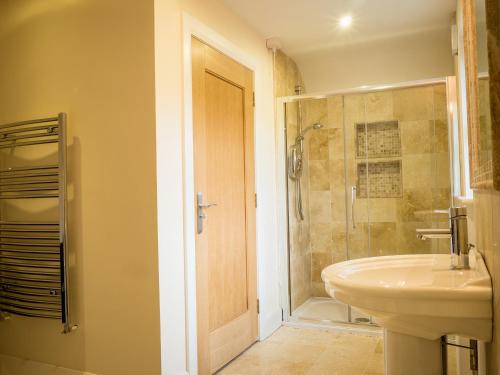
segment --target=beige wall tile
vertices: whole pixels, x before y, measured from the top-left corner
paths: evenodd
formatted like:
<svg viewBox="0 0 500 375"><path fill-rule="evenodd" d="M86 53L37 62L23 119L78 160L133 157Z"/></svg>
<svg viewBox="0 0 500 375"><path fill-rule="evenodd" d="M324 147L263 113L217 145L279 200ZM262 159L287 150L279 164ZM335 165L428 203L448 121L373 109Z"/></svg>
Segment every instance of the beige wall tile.
<svg viewBox="0 0 500 375"><path fill-rule="evenodd" d="M398 250L400 254L414 254L431 253L431 246L432 244L430 240L423 241L417 238L416 233L416 228L427 228L431 227L430 223L420 222L397 222L397 235L399 242Z"/></svg>
<svg viewBox="0 0 500 375"><path fill-rule="evenodd" d="M332 212L330 200L330 192L320 192L310 191L310 216L311 224L324 223L332 223Z"/></svg>
<svg viewBox="0 0 500 375"><path fill-rule="evenodd" d="M342 96L335 96L327 98L327 111L328 117L327 126L330 128L338 128L343 129L343 103Z"/></svg>
<svg viewBox="0 0 500 375"><path fill-rule="evenodd" d="M431 165L434 176L432 182L433 187L438 188L450 188L450 162L448 153L441 152L439 153L433 154L433 162Z"/></svg>
<svg viewBox="0 0 500 375"><path fill-rule="evenodd" d="M446 84L441 84L439 85L435 85L433 89L434 101L434 115L437 120L441 120L443 122L447 122L448 112L447 104L446 89Z"/></svg>
<svg viewBox="0 0 500 375"><path fill-rule="evenodd" d="M326 292L325 288L325 284L322 282L313 282L312 285L312 290L311 292L313 297L325 297L330 298L329 294Z"/></svg>
<svg viewBox="0 0 500 375"><path fill-rule="evenodd" d="M345 190L345 165L343 157L342 159L338 159L330 160L329 165L329 177L331 189L340 190Z"/></svg>
<svg viewBox="0 0 500 375"><path fill-rule="evenodd" d="M332 239L333 241L331 249L332 257L332 263L336 263L347 260L347 235L346 230L347 230L345 220L340 222L334 222L332 225Z"/></svg>
<svg viewBox="0 0 500 375"><path fill-rule="evenodd" d="M430 154L416 154L414 155L407 155L403 156L402 161L403 190L428 187L433 180L433 156Z"/></svg>
<svg viewBox="0 0 500 375"><path fill-rule="evenodd" d="M309 185L310 191L330 191L330 175L329 160L310 160L309 163L309 174L310 172L309 181Z"/></svg>
<svg viewBox="0 0 500 375"><path fill-rule="evenodd" d="M369 214L370 222L394 222L398 220L398 202L402 199L396 198L377 198L369 200Z"/></svg>
<svg viewBox="0 0 500 375"><path fill-rule="evenodd" d="M344 247L343 251L336 251L332 253L332 264L342 262L348 260L347 253L346 249Z"/></svg>
<svg viewBox="0 0 500 375"><path fill-rule="evenodd" d="M322 270L333 263L331 253L312 253L312 281L315 282L322 282L321 275Z"/></svg>
<svg viewBox="0 0 500 375"><path fill-rule="evenodd" d="M344 119L346 126L354 129L355 123L362 123L366 122L365 109L365 95L346 95L344 98Z"/></svg>
<svg viewBox="0 0 500 375"><path fill-rule="evenodd" d="M309 146L309 160L329 160L329 137L327 129L322 129L320 130L316 130L307 135L309 138L308 144Z"/></svg>
<svg viewBox="0 0 500 375"><path fill-rule="evenodd" d="M370 199L362 198L357 198L354 205L354 219L356 223L361 223L369 221L369 209ZM347 208L348 218L350 222L352 221L351 206L351 192L349 189L348 194L348 203ZM351 223L350 227L353 224Z"/></svg>
<svg viewBox="0 0 500 375"><path fill-rule="evenodd" d="M378 223L370 223L370 227L369 234L370 238L371 256L396 255L400 246L397 233L397 227L395 222L380 222Z"/></svg>
<svg viewBox="0 0 500 375"><path fill-rule="evenodd" d="M433 210L440 210L447 209L452 206L451 199L451 189L448 187L444 188L435 188L431 189L432 191L432 206ZM432 221L437 221L441 222L443 221L448 222L447 214L437 214L432 217Z"/></svg>
<svg viewBox="0 0 500 375"><path fill-rule="evenodd" d="M399 123L400 127L402 154L403 156L413 154L424 154L433 152L434 122L429 120L421 120L419 121L402 121Z"/></svg>
<svg viewBox="0 0 500 375"><path fill-rule="evenodd" d="M287 129L288 131L290 127L292 127L296 128L297 126L298 120L297 122L298 116L298 106L297 102L287 102L289 103L285 103L285 109L286 121ZM294 134L295 138L296 134Z"/></svg>
<svg viewBox="0 0 500 375"><path fill-rule="evenodd" d="M326 201L322 203L327 204L331 204L331 221L338 222L345 222L346 218L346 210L345 193L345 189L333 189L330 195L331 201Z"/></svg>
<svg viewBox="0 0 500 375"><path fill-rule="evenodd" d="M394 90L393 93L393 98L394 118L401 121L429 120L434 118L434 112L433 89L432 85L431 86L423 87Z"/></svg>
<svg viewBox="0 0 500 375"><path fill-rule="evenodd" d="M310 253L301 257L291 259L290 287L293 292L291 295L291 303L292 311L304 303L311 296L310 271L311 267L310 258Z"/></svg>
<svg viewBox="0 0 500 375"><path fill-rule="evenodd" d="M418 211L428 211L433 209L433 201L432 190L429 188L412 189L408 188L404 190L403 197L397 201L397 207L398 221L403 222L419 222L427 219L429 217L418 213Z"/></svg>
<svg viewBox="0 0 500 375"><path fill-rule="evenodd" d="M293 95L295 94L295 85L302 85L303 87L303 82L301 74L295 62L288 56L281 51L277 51L276 55L274 75L276 91L276 95L277 97Z"/></svg>
<svg viewBox="0 0 500 375"><path fill-rule="evenodd" d="M328 108L327 99L309 99L303 101L303 106L305 115L304 120L303 128L304 128L318 122L326 126L328 125Z"/></svg>
<svg viewBox="0 0 500 375"><path fill-rule="evenodd" d="M312 225L310 229L311 235L311 251L313 252L329 253L333 246L333 237L334 225L329 223L317 223L319 224Z"/></svg>
<svg viewBox="0 0 500 375"><path fill-rule="evenodd" d="M367 222L358 222L355 229L349 226L348 241L349 254L349 259L356 259L364 257L370 256L369 247L369 228Z"/></svg>
<svg viewBox="0 0 500 375"><path fill-rule="evenodd" d="M449 146L448 129L448 124L446 120L436 120L434 123L434 129L433 148L433 152L442 153L448 153Z"/></svg>
<svg viewBox="0 0 500 375"><path fill-rule="evenodd" d="M384 92L378 92L366 94L365 98L366 108L366 122L373 122L393 120L394 116L393 107L393 91L386 91Z"/></svg>
<svg viewBox="0 0 500 375"><path fill-rule="evenodd" d="M344 134L343 129L335 128L329 130L328 135L329 157L330 160L335 160L344 159Z"/></svg>

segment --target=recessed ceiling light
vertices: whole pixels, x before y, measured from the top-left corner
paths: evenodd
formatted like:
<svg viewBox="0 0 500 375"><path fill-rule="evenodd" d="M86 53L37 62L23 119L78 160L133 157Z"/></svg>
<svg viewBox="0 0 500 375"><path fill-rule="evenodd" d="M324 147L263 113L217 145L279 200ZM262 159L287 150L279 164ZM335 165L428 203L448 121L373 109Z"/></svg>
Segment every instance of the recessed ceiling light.
<svg viewBox="0 0 500 375"><path fill-rule="evenodd" d="M345 29L351 26L353 20L351 15L345 15L340 18L339 23L340 28Z"/></svg>

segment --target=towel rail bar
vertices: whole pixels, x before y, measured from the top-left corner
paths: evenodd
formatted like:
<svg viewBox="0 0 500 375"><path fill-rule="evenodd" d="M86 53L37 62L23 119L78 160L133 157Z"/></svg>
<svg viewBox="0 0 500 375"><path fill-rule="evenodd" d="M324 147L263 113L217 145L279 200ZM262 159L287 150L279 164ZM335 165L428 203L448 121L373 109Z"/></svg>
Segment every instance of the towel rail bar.
<svg viewBox="0 0 500 375"><path fill-rule="evenodd" d="M19 204L23 207L29 200L49 198L57 199L57 220L41 222L28 220L12 221L0 220L0 313L40 318L60 319L63 326L63 333L71 332L75 327L71 321L69 305L69 284L67 236L66 123L66 115L62 113L56 117L52 117L11 123L0 125L0 149L28 147L57 144L57 163L44 165L18 166L0 169L0 200L23 199ZM6 162L1 164L8 164L9 159L6 153ZM3 209L0 216L4 214Z"/></svg>

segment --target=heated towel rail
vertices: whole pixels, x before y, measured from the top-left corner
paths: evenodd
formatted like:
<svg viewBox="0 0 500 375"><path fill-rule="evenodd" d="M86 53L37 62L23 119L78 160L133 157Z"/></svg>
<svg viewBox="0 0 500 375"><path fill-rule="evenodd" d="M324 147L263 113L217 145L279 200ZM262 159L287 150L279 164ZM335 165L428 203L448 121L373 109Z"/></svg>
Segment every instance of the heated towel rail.
<svg viewBox="0 0 500 375"><path fill-rule="evenodd" d="M57 144L57 161L51 164L4 168L0 169L0 200L47 199L54 199L58 207L56 220L33 220L29 217L24 220L6 220L0 211L0 311L4 315L18 315L29 317L56 319L61 321L64 333L70 332L74 328L70 323L68 284L68 258L66 222L67 218L66 147L66 115L62 113L55 117L0 125L0 149L30 148L29 153L37 152L35 148L47 144Z"/></svg>

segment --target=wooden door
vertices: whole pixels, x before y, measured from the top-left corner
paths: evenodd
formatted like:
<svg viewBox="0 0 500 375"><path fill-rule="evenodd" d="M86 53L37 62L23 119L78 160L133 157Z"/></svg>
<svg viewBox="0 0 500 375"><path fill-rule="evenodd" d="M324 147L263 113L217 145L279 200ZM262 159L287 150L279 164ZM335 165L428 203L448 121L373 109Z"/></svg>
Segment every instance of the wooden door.
<svg viewBox="0 0 500 375"><path fill-rule="evenodd" d="M255 209L253 119L253 72L193 37L192 44L195 192L196 217L198 213L199 194L203 194L203 204L217 204L201 211L206 217L198 221L196 244L197 280L198 364L200 375L213 374L257 340L256 258L255 241Z"/></svg>

